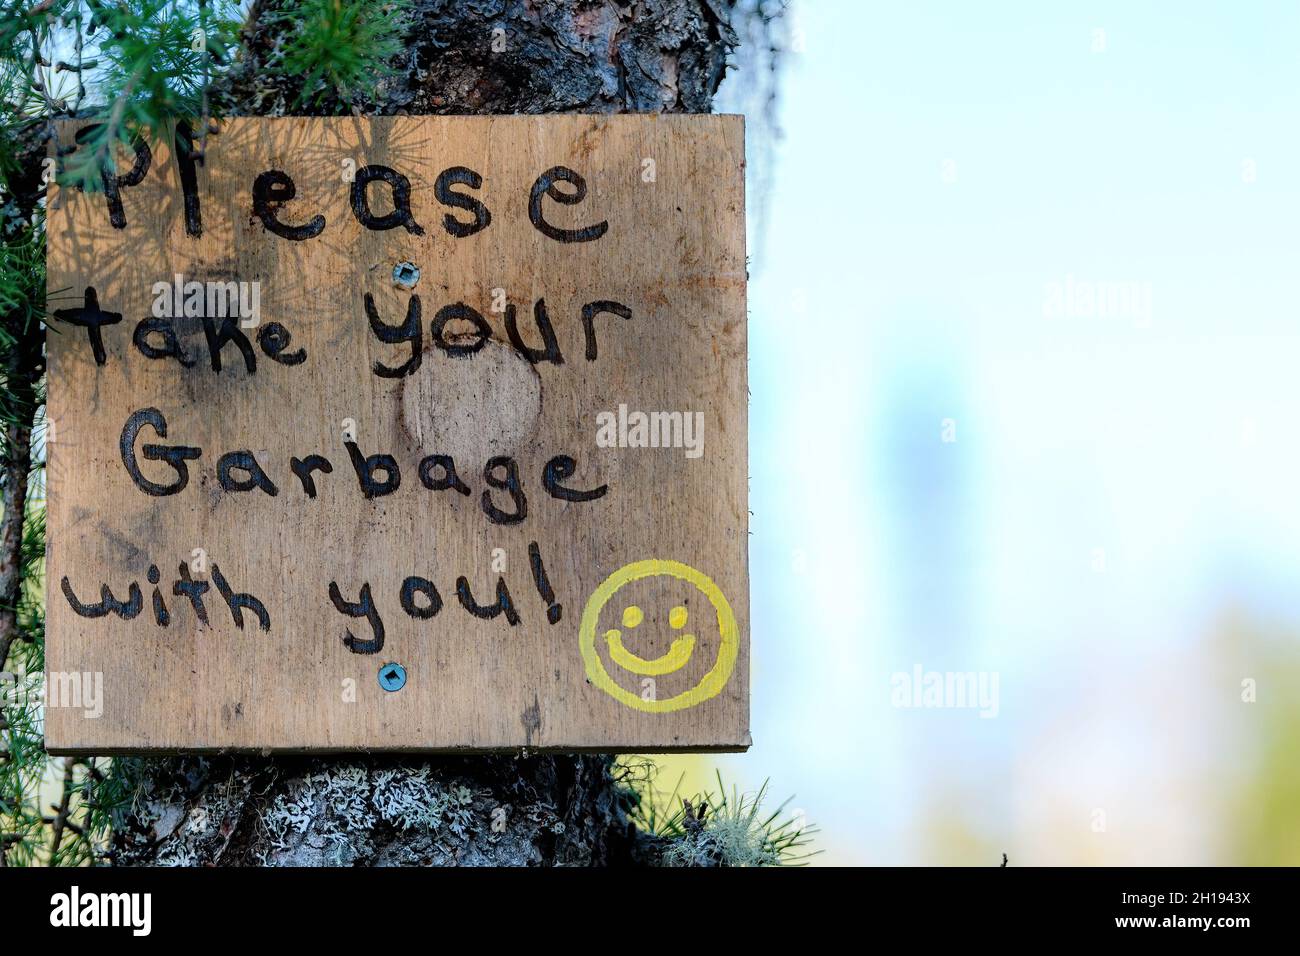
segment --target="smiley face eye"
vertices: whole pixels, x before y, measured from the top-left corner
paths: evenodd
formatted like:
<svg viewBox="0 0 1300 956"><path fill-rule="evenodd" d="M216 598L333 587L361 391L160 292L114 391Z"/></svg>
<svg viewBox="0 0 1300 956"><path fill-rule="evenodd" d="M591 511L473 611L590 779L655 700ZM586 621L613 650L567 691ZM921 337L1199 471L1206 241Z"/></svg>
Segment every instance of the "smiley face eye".
<svg viewBox="0 0 1300 956"><path fill-rule="evenodd" d="M624 628L631 629L635 628L644 620L644 614L640 607L635 605L630 605L623 610L622 617L622 624ZM685 606L676 606L670 611L668 620L672 629L679 630L685 627L688 619L688 612Z"/></svg>

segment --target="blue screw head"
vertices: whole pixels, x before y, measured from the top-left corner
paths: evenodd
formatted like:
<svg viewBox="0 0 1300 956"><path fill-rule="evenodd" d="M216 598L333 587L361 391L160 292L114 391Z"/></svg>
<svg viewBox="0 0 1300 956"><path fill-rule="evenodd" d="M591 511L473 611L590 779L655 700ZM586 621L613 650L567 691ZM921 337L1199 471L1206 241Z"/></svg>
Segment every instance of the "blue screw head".
<svg viewBox="0 0 1300 956"><path fill-rule="evenodd" d="M406 672L403 666L394 662L390 662L381 666L378 673L378 680L380 685L385 691L394 692L401 690L405 685L407 678Z"/></svg>
<svg viewBox="0 0 1300 956"><path fill-rule="evenodd" d="M408 261L399 262L394 268L392 275L394 284L403 289L410 290L418 283L421 273L420 268Z"/></svg>

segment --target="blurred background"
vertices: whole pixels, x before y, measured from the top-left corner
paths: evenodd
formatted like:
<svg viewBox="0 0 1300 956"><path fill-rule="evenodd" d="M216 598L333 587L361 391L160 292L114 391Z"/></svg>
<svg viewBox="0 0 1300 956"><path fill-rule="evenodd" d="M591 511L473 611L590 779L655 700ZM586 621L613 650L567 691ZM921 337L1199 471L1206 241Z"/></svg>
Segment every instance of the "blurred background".
<svg viewBox="0 0 1300 956"><path fill-rule="evenodd" d="M820 828L817 863L891 864L1067 864L1300 864L1300 453L1290 427L1300 419L1296 282L1300 235L1300 8L1291 3L897 4L795 0L785 12L774 102L757 96L754 68L730 75L718 111L747 111L751 162L750 428L754 747L745 755L661 758L668 783L762 786ZM983 678L988 705L904 691L916 674Z"/></svg>

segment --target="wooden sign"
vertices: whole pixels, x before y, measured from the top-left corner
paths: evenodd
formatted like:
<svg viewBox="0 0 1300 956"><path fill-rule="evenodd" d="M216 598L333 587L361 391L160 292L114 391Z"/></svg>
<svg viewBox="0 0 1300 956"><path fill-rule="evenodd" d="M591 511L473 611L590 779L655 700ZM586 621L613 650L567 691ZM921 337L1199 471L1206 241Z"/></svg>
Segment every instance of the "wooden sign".
<svg viewBox="0 0 1300 956"><path fill-rule="evenodd" d="M199 151L187 132L122 153L102 192L54 190L48 220L49 361L48 688L47 745L53 753L196 750L742 749L748 746L747 422L743 124L738 116L569 116L230 119ZM83 127L59 131L65 148L94 141Z"/></svg>

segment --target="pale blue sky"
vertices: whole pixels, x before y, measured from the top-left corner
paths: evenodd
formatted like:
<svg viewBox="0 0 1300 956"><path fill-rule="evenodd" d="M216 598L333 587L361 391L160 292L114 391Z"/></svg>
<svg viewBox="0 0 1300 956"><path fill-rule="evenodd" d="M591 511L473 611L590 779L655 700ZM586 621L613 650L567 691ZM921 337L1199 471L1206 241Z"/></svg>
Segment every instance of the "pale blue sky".
<svg viewBox="0 0 1300 956"><path fill-rule="evenodd" d="M1225 615L1251 614L1293 629L1300 619L1300 458L1291 425L1300 419L1300 312L1294 291L1300 229L1300 6L1291 3L897 4L794 0L802 50L781 77L781 126L765 236L750 284L754 750L720 763L751 786L767 777L825 831L820 843L834 861L979 862L996 848L1027 862L1231 862L1214 808L1228 797L1212 768L1249 759L1254 736L1235 689L1253 662L1226 660L1212 647ZM1000 716L891 707L890 674L923 667L1000 674ZM1044 315L1051 282L1130 284L1151 293L1150 315ZM957 441L942 441L942 421L952 419ZM1102 832L1091 824L1099 807L1110 821Z"/></svg>

